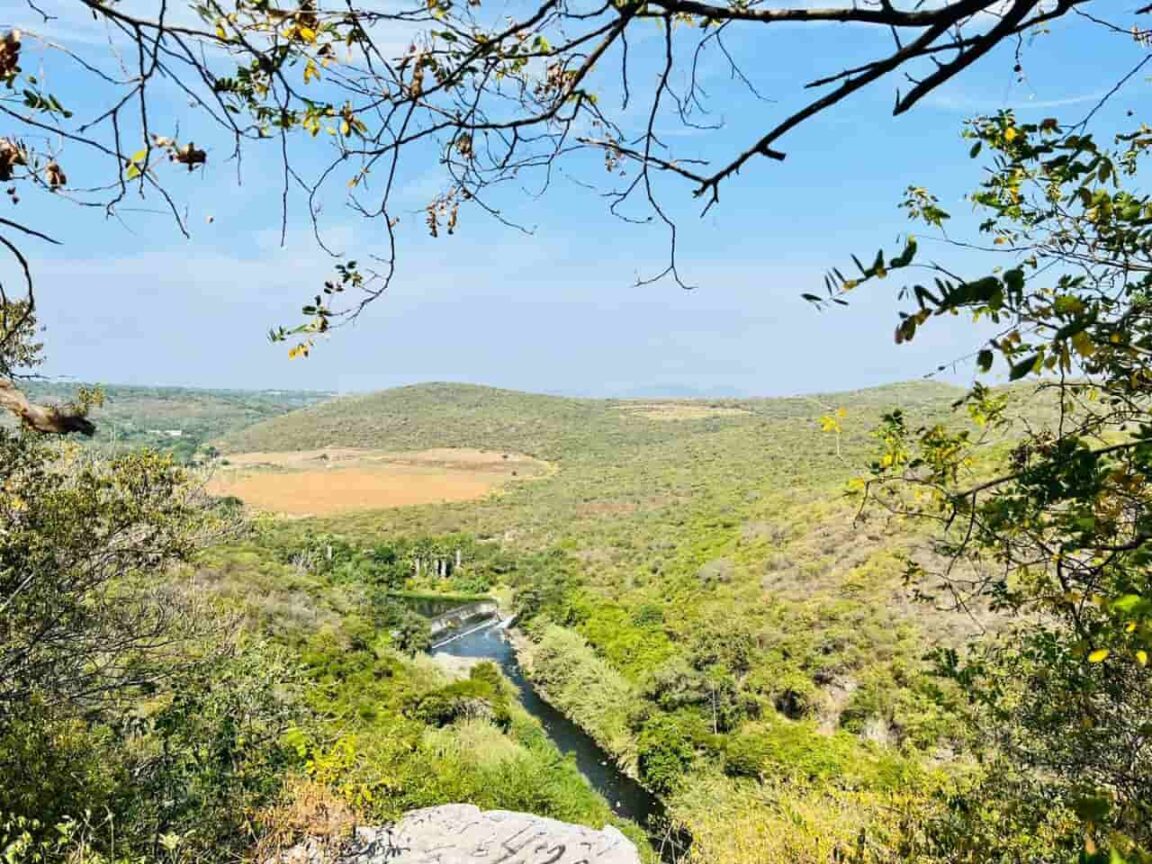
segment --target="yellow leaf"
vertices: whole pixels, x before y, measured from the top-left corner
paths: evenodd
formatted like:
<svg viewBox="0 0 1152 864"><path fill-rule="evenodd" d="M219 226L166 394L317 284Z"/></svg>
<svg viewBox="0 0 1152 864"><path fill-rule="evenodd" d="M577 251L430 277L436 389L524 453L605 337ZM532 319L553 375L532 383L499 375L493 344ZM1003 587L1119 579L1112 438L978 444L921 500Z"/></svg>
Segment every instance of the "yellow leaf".
<svg viewBox="0 0 1152 864"><path fill-rule="evenodd" d="M319 78L319 70L315 63L311 60L309 60L304 68L303 79L305 84L309 83L312 78Z"/></svg>
<svg viewBox="0 0 1152 864"><path fill-rule="evenodd" d="M217 23L215 30L215 33L218 38L222 40L227 40L227 33L222 23Z"/></svg>
<svg viewBox="0 0 1152 864"><path fill-rule="evenodd" d="M819 417L822 432L840 432L840 425L834 417L827 415Z"/></svg>
<svg viewBox="0 0 1152 864"><path fill-rule="evenodd" d="M1126 633L1131 633L1135 631L1137 626L1136 622L1133 621L1128 623L1125 629Z"/></svg>
<svg viewBox="0 0 1152 864"><path fill-rule="evenodd" d="M317 35L315 30L306 26L300 26L297 31L297 35L305 42L312 43L316 41Z"/></svg>
<svg viewBox="0 0 1152 864"><path fill-rule="evenodd" d="M1095 344L1085 331L1080 331L1071 338L1071 342L1074 349L1081 357L1089 357L1097 351Z"/></svg>
<svg viewBox="0 0 1152 864"><path fill-rule="evenodd" d="M1142 666L1146 666L1148 662L1148 653L1143 650L1137 650L1135 653L1136 661Z"/></svg>
<svg viewBox="0 0 1152 864"><path fill-rule="evenodd" d="M1109 649L1098 649L1088 654L1088 661L1092 663L1099 663L1104 661L1110 654Z"/></svg>

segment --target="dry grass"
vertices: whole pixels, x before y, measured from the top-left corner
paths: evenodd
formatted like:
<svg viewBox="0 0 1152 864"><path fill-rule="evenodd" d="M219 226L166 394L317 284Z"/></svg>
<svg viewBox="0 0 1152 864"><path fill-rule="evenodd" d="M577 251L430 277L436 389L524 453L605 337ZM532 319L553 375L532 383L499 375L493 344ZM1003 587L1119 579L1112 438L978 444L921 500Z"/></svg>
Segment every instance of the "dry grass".
<svg viewBox="0 0 1152 864"><path fill-rule="evenodd" d="M737 407L684 402L656 402L652 403L638 403L619 406L620 410L630 415L658 421L687 421L719 417L751 415L750 411Z"/></svg>
<svg viewBox="0 0 1152 864"><path fill-rule="evenodd" d="M749 862L778 862L790 864L832 864L849 860L861 864L883 864L920 859L905 859L893 848L899 822L910 819L919 805L913 800L881 793L822 791L798 787L785 794L769 778L764 785L741 784L712 778L703 778L678 798L677 812L683 815L693 838L688 864L745 864Z"/></svg>
<svg viewBox="0 0 1152 864"><path fill-rule="evenodd" d="M230 456L226 465L218 469L207 485L209 493L219 496L235 496L257 510L298 516L315 515L471 500L483 497L511 480L540 476L549 470L548 464L521 454L465 449L438 449L406 453L327 447L323 450L243 453Z"/></svg>
<svg viewBox="0 0 1152 864"><path fill-rule="evenodd" d="M309 778L294 778L287 783L280 800L257 815L262 834L248 859L254 862L286 861L285 852L300 843L307 843L307 852L321 855L334 853L349 838L360 821L357 815L348 804L328 787Z"/></svg>

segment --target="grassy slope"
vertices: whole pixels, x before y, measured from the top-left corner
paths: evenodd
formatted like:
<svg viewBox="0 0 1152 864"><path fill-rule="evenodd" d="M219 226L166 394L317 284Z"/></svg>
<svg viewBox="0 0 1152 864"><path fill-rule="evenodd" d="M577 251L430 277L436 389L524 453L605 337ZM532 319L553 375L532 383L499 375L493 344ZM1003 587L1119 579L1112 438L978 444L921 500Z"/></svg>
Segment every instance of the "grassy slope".
<svg viewBox="0 0 1152 864"><path fill-rule="evenodd" d="M539 628L534 671L566 710L631 766L637 766L645 718L657 710L659 681L678 675L701 654L700 640L747 638L753 647L750 668L735 674L738 696L755 708L733 727L714 735L705 711L673 712L699 754L673 802L675 810L700 837L715 837L716 849L698 849L718 862L738 856L788 854L801 861L838 832L849 840L868 811L867 802L817 799L790 790L783 804L767 778L785 778L794 784L826 779L836 794L886 794L949 735L930 683L918 673L927 644L964 635L967 621L909 602L895 555L910 542L881 524L854 525L842 483L859 469L870 447L867 431L887 408L900 407L915 420L944 416L960 391L943 385L919 382L850 393L781 399L715 401L748 412L690 421L658 421L635 415L627 402L565 399L462 385L428 384L325 403L240 430L221 441L222 450L299 449L336 445L397 449L462 446L519 451L553 461L560 471L482 501L356 514L307 525L366 543L399 535L414 537L460 531L495 540L524 563L506 577L520 590L568 571L563 622L570 636ZM759 781L721 776L728 750L746 741L769 742ZM797 849L771 845L797 812L838 814L831 824L804 825ZM847 412L843 440L819 431L818 417L842 406ZM563 555L561 563L539 565L538 557L547 550ZM784 720L776 707L798 713L800 720Z"/></svg>
<svg viewBox="0 0 1152 864"><path fill-rule="evenodd" d="M328 446L349 446L388 449L415 449L440 446L453 446L516 450L547 459L593 459L604 465L619 461L637 447L645 448L690 434L782 422L792 424L796 432L812 431L804 424L840 404L873 415L891 405L942 407L960 391L935 383L913 382L848 393L772 399L716 399L704 404L744 409L748 413L684 421L650 420L629 409L655 401L597 400L538 395L473 385L438 383L407 386L372 394L336 399L225 435L219 445L226 452L261 450L302 450Z"/></svg>

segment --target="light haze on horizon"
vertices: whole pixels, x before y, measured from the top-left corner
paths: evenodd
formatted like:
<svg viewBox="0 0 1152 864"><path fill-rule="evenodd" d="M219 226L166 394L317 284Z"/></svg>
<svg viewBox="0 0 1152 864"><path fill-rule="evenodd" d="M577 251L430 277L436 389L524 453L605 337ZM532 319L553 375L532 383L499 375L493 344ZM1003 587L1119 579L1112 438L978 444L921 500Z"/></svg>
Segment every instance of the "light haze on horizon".
<svg viewBox="0 0 1152 864"><path fill-rule="evenodd" d="M824 271L893 244L910 226L896 205L908 184L927 185L962 223L969 208L961 196L979 181L980 163L968 160L959 132L964 117L1008 105L1027 118L1080 118L1141 55L1100 37L1085 38L1083 25L1063 19L1041 45L1024 52L1027 81L1017 82L1008 45L898 120L888 117L895 81L863 94L784 139L786 163L754 162L724 188L720 204L701 219L687 186L669 187L682 228L681 264L691 292L667 282L637 286L636 279L662 269L667 239L656 227L628 225L611 217L595 194L563 178L539 201L521 195L511 216L534 230L527 235L472 210L462 213L459 236L432 241L418 229L431 178L408 179L398 274L392 287L357 323L320 342L309 359L288 361L285 346L267 342L268 328L299 321L299 310L331 272L332 261L315 247L307 223L293 219L286 248L279 247L276 167L250 161L239 190L230 165L213 166L186 181L193 238L185 241L161 214L128 213L124 224L75 207L57 232L65 242L58 250L32 249L49 363L41 371L53 378L124 384L358 392L426 381L460 381L537 392L593 396L673 395L766 396L848 390L917 378L968 354L973 348L971 329L934 321L910 346L893 345L899 283L890 280L861 290L851 306L818 313L799 294L821 292ZM807 28L794 27L765 39L780 66L811 64L811 51L835 43ZM380 226L333 212L328 238L362 260L381 245ZM1096 118L1100 134L1126 129L1125 111L1146 116L1147 83L1137 78ZM775 107L750 100L731 109L728 147L740 147ZM941 245L922 240L921 255L955 256ZM0 24L19 23L16 9L0 2ZM963 365L943 380L967 381Z"/></svg>

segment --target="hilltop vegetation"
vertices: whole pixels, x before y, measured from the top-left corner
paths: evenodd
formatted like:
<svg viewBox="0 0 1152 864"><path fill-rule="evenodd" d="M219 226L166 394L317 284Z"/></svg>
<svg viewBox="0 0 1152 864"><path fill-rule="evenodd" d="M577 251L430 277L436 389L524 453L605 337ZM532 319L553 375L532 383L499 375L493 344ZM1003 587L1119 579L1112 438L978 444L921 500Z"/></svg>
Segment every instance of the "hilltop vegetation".
<svg viewBox="0 0 1152 864"><path fill-rule="evenodd" d="M893 404L939 407L962 392L946 385L929 382L915 382L832 396L811 396L770 399L665 400L658 404L736 408L739 413L660 423L644 415L643 409L657 403L653 400L594 400L532 394L467 384L434 383L397 388L373 394L340 398L223 436L218 444L223 452L311 449L336 446L391 450L421 450L436 447L455 447L494 450L508 449L545 459L581 459L620 460L623 448L651 445L681 437L685 431L741 427L758 420L771 422L806 421L826 412L828 405L841 400L872 417Z"/></svg>
<svg viewBox="0 0 1152 864"><path fill-rule="evenodd" d="M329 394L303 391L259 391L103 385L104 403L90 412L97 430L92 442L99 449L108 452L145 446L174 454L180 461L188 461L206 444L232 431L329 398ZM65 402L74 396L78 384L31 381L25 386L31 399L47 402ZM12 419L6 415L1 422L10 423Z"/></svg>
<svg viewBox="0 0 1152 864"><path fill-rule="evenodd" d="M429 643L427 623L405 606L402 597L495 595L519 616L523 668L553 703L595 737L626 771L663 796L671 820L694 836L693 863L901 861L950 793L980 779L979 766L966 757L970 733L955 685L935 675L926 655L935 646L957 646L992 618L981 607L959 612L914 600L902 578L907 561L931 559L926 540L899 522L860 522L844 487L875 447L869 431L894 404L921 420L951 418L956 389L922 382L828 396L662 403L538 396L464 385L425 385L320 403L228 431L217 443L225 455L254 450L261 460L295 449L307 463L354 447L389 453L465 447L544 458L551 468L479 499L289 520L257 515L201 553L174 578L173 591L207 605L194 620L226 623L195 632L196 657L228 652L233 686L267 693L242 722L261 729L263 747L238 777L205 775L192 756L164 777L190 790L177 811L151 815L129 784L140 753L216 746L243 707L237 701L189 702L161 689L137 704L146 732L100 718L46 715L80 747L97 740L116 771L61 788L64 762L24 785L54 799L56 819L74 814L95 792L128 823L114 829L142 849L162 842L161 823L186 856L200 854L197 819L217 820L217 843L243 847L247 835L280 842L329 824L321 814L344 813L343 821L391 819L406 809L454 800L527 811L597 826L611 820L639 839L639 827L620 820L556 750L491 668L443 669L418 654ZM235 503L222 499L213 512L232 525ZM200 710L211 710L215 725L191 724ZM195 665L183 675L211 675L210 666Z"/></svg>
<svg viewBox="0 0 1152 864"><path fill-rule="evenodd" d="M867 432L893 404L923 419L945 417L958 392L944 384L917 383L828 396L714 402L726 411L672 420L651 416L652 402L576 400L441 383L328 402L240 430L220 442L225 451L352 446L391 450L467 447L523 452L551 461L557 471L474 502L401 508L267 526L275 544L289 548L323 535L360 548L396 541L468 536L485 551L448 580L405 580L411 588L509 591L530 641L523 650L527 670L556 703L613 753L623 767L666 796L673 813L698 839L694 854L699 861L826 860L822 849L849 848L864 828L882 835L942 780L932 765L939 754L964 747L948 688L928 674L924 656L931 644L958 644L975 626L969 618L913 602L901 580L904 553L927 554L916 537L882 524L857 526L842 489L873 446ZM821 433L820 417L844 409L844 435Z"/></svg>

